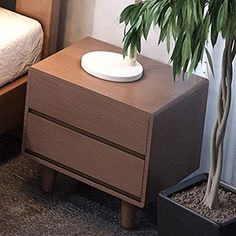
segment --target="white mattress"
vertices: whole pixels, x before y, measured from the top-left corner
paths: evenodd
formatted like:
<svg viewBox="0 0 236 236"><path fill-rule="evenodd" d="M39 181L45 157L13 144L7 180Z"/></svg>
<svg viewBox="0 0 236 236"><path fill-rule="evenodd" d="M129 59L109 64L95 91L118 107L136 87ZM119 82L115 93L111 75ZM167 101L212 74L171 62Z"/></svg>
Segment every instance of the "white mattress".
<svg viewBox="0 0 236 236"><path fill-rule="evenodd" d="M0 87L14 80L18 77L22 75L27 71L30 66L40 60L42 50L43 42L43 33L42 28L39 22L30 18L21 15L10 11L0 7Z"/></svg>

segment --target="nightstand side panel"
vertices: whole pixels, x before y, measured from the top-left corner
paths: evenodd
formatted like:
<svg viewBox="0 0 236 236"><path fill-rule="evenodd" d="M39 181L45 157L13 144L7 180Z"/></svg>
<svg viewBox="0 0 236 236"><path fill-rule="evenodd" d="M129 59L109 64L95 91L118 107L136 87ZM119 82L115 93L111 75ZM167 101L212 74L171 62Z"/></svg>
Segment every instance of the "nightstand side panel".
<svg viewBox="0 0 236 236"><path fill-rule="evenodd" d="M148 149L149 155L146 160L144 179L144 187L143 192L146 193L145 199L146 203L156 200L157 194L162 190L170 186L175 184L199 168L199 162L201 154L202 139L203 135L208 89L208 82L207 80L199 86L196 87L177 100L171 105L155 114L150 125L152 133Z"/></svg>

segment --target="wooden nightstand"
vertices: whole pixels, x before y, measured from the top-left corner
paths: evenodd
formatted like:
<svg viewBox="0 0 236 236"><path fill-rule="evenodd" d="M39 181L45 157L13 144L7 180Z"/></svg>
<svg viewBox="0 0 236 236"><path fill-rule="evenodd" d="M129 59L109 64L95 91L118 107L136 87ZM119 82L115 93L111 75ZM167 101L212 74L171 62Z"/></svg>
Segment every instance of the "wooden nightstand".
<svg viewBox="0 0 236 236"><path fill-rule="evenodd" d="M44 166L42 187L45 192L52 192L56 171L61 172L117 197L122 200L122 225L126 228L132 228L135 206L142 208L151 201L155 200L159 191L177 182L198 168L200 155L206 105L208 86L207 80L194 76L184 83L181 79L173 81L171 67L147 58L140 56L139 61L143 64L145 71L143 78L139 81L131 83L116 83L104 81L90 76L80 68L80 58L84 53L95 50L121 51L121 49L91 38L87 38L32 66L29 72L29 77L25 118L23 150L24 154L35 159Z"/></svg>

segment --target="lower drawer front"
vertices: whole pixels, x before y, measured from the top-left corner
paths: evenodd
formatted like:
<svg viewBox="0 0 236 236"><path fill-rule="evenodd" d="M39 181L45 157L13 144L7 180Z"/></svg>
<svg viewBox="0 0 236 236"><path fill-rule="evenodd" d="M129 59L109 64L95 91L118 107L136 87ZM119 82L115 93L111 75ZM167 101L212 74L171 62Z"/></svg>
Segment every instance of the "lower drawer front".
<svg viewBox="0 0 236 236"><path fill-rule="evenodd" d="M26 135L26 148L31 151L79 172L92 178L137 197L141 197L141 191L144 163L144 161L127 153L114 148L93 139L48 120L33 114L29 113Z"/></svg>

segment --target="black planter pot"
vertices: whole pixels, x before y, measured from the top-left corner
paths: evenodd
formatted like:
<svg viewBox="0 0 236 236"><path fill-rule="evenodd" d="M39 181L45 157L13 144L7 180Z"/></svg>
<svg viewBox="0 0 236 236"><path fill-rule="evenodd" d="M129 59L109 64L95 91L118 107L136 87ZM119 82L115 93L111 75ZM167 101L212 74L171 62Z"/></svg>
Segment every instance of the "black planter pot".
<svg viewBox="0 0 236 236"><path fill-rule="evenodd" d="M179 183L176 185L161 192L158 197L158 236L236 236L236 218L228 222L221 224L215 222L210 220L175 202L169 198L173 194L191 188L198 185L207 180L207 174L203 174L195 177L186 181ZM236 192L236 190L222 183L221 186L228 191Z"/></svg>

